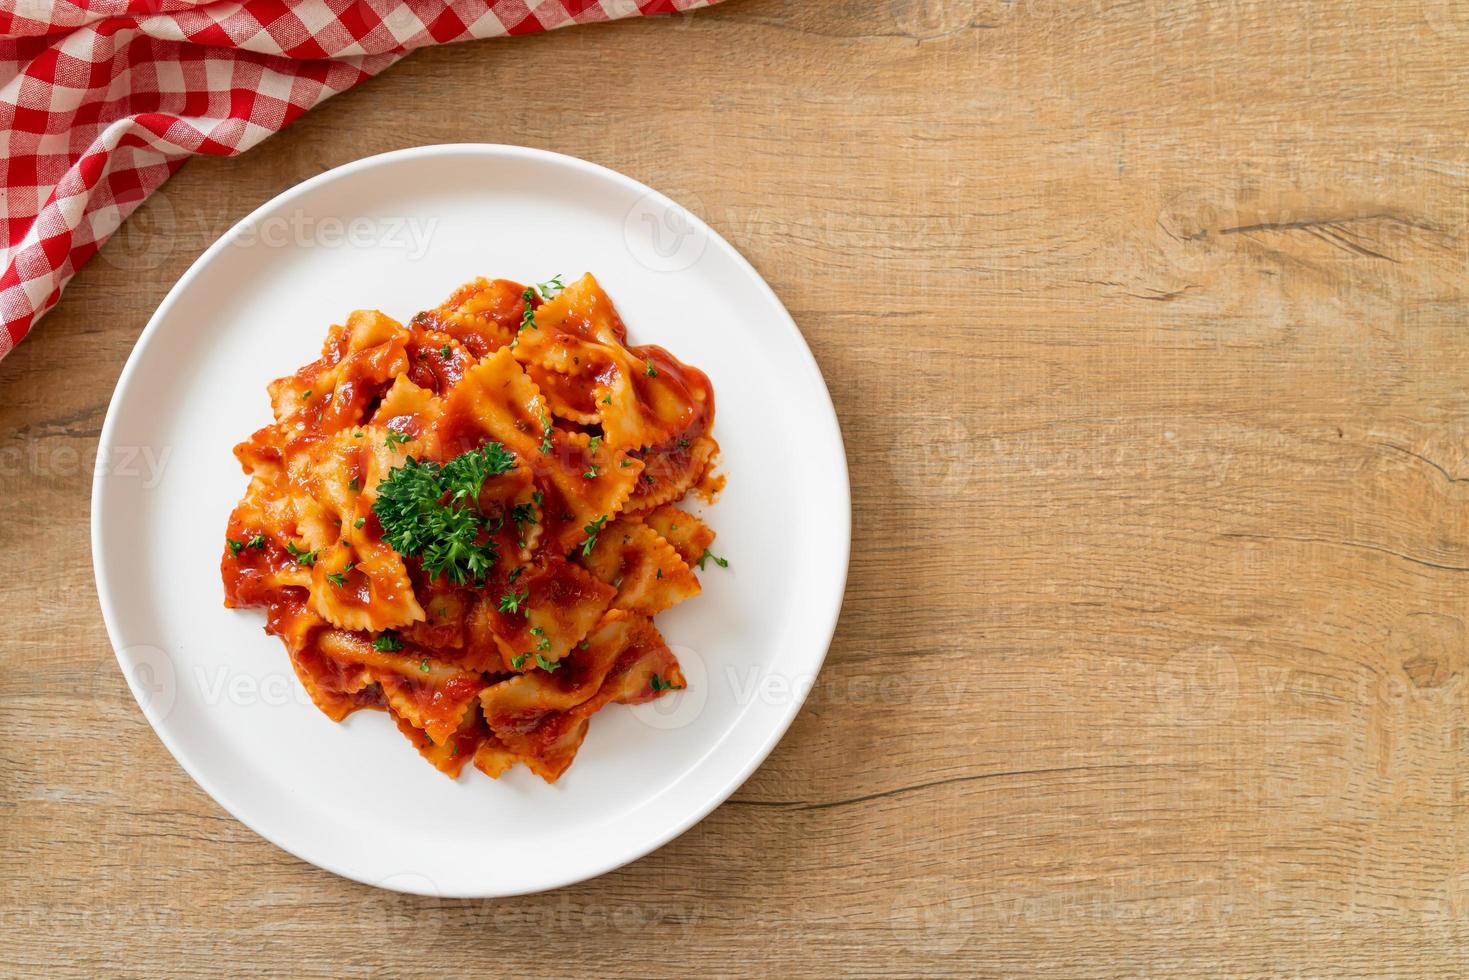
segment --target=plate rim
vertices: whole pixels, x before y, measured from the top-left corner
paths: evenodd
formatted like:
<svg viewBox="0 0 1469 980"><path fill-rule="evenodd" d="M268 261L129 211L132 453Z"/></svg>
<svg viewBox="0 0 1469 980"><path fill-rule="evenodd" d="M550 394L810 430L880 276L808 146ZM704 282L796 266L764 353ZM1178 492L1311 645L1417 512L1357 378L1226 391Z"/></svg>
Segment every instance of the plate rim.
<svg viewBox="0 0 1469 980"><path fill-rule="evenodd" d="M341 164L283 190L250 211L226 230L192 262L161 300L132 347L112 391L97 445L97 459L106 459L131 384L173 306L199 275L257 219L324 185L373 169L419 158L462 154L505 158L566 167L617 183L690 221L730 257L780 313L804 357L801 367L814 377L827 410L820 419L835 451L840 500L832 500L842 543L840 555L829 556L829 566L840 566L818 636L825 636L813 665L812 677L819 675L829 652L845 601L851 549L851 487L841 423L824 377L804 335L776 293L745 256L699 216L648 185L601 164L551 150L512 144L460 142L414 146L372 155ZM437 890L418 886L416 880L371 880L354 869L311 857L260 827L227 801L225 792L185 758L189 754L161 720L155 719L123 659L118 626L120 619L104 573L103 503L109 484L109 476L100 470L94 473L89 508L90 542L94 581L107 635L116 663L145 719L179 766L214 803L261 838L307 864L358 883L385 890L443 898L499 898L547 892L604 875L652 853L683 834L728 800L763 764L797 718L814 684L798 686L784 715L736 773L662 832L616 853L616 857L524 887Z"/></svg>

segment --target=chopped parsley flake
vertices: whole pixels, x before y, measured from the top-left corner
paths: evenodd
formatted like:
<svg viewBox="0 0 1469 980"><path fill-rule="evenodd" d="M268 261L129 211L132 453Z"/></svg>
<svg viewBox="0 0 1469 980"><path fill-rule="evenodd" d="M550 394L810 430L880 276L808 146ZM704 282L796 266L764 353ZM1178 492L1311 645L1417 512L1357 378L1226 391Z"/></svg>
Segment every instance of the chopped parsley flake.
<svg viewBox="0 0 1469 980"><path fill-rule="evenodd" d="M553 672L561 666L558 662L547 659L538 652L535 656L537 664L543 669L549 672Z"/></svg>
<svg viewBox="0 0 1469 980"><path fill-rule="evenodd" d="M391 447L401 445L411 441L413 437L405 433L390 429L387 433L385 437L386 444Z"/></svg>
<svg viewBox="0 0 1469 980"><path fill-rule="evenodd" d="M657 673L651 675L649 683L651 688L654 692L658 692L670 690L679 690L683 689L683 685L677 685L661 678Z"/></svg>
<svg viewBox="0 0 1469 980"><path fill-rule="evenodd" d="M237 557L241 550L245 546L245 542L227 538L227 542L230 552L233 557Z"/></svg>
<svg viewBox="0 0 1469 980"><path fill-rule="evenodd" d="M652 363L651 358L645 362L645 375L652 378L656 378L658 374Z"/></svg>
<svg viewBox="0 0 1469 980"><path fill-rule="evenodd" d="M596 542L598 536L608 518L608 515L604 515L585 526L583 530L588 536L584 542L582 548L582 552L583 556L589 555Z"/></svg>
<svg viewBox="0 0 1469 980"><path fill-rule="evenodd" d="M518 613L528 600L528 588L518 593L512 589L502 596L498 608L501 613L511 614Z"/></svg>
<svg viewBox="0 0 1469 980"><path fill-rule="evenodd" d="M403 645L396 632L389 630L382 633L372 641L373 648L380 652L395 652L401 650Z"/></svg>
<svg viewBox="0 0 1469 980"><path fill-rule="evenodd" d="M296 561L300 565L309 567L315 563L317 555L317 551L310 551L303 549L298 549L293 542L287 540L286 547L288 552Z"/></svg>
<svg viewBox="0 0 1469 980"><path fill-rule="evenodd" d="M530 654L520 654L512 657L511 662L512 668L520 671L529 655Z"/></svg>
<svg viewBox="0 0 1469 980"><path fill-rule="evenodd" d="M705 569L705 562L712 559L720 568L729 568L729 561L715 555L707 548L696 562L696 565L701 571Z"/></svg>
<svg viewBox="0 0 1469 980"><path fill-rule="evenodd" d="M257 533L246 543L246 547L253 549L260 550L264 549L266 542L264 535Z"/></svg>

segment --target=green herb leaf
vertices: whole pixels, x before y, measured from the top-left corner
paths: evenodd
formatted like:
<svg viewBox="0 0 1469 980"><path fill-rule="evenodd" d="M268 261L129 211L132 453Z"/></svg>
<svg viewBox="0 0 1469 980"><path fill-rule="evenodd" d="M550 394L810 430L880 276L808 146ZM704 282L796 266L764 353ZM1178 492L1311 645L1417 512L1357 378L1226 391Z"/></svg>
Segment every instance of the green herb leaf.
<svg viewBox="0 0 1469 980"><path fill-rule="evenodd" d="M247 541L246 547L257 550L263 550L266 544L266 540L263 534L258 533Z"/></svg>
<svg viewBox="0 0 1469 980"><path fill-rule="evenodd" d="M502 596L498 608L501 613L510 614L518 613L528 600L528 589L516 593L513 589Z"/></svg>
<svg viewBox="0 0 1469 980"><path fill-rule="evenodd" d="M650 678L650 687L655 692L671 690L682 690L684 685L679 685L673 684L661 678L658 674L654 673Z"/></svg>
<svg viewBox="0 0 1469 980"><path fill-rule="evenodd" d="M353 526L357 529L361 529L365 524L365 517L358 517L354 522Z"/></svg>
<svg viewBox="0 0 1469 980"><path fill-rule="evenodd" d="M583 556L589 555L594 546L598 535L608 519L608 515L604 515L584 527L584 531L588 536L584 542L582 548L582 552Z"/></svg>
<svg viewBox="0 0 1469 980"><path fill-rule="evenodd" d="M529 654L519 654L511 658L511 664L514 669L519 670L522 668Z"/></svg>
<svg viewBox="0 0 1469 980"><path fill-rule="evenodd" d="M558 662L549 660L538 652L535 656L537 664L543 669L549 672L553 672L561 666Z"/></svg>
<svg viewBox="0 0 1469 980"><path fill-rule="evenodd" d="M652 363L651 358L645 362L645 375L652 378L656 378L658 374Z"/></svg>
<svg viewBox="0 0 1469 980"><path fill-rule="evenodd" d="M386 434L385 439L386 444L391 447L399 446L413 440L413 437L405 433L400 432L396 430L389 429Z"/></svg>
<svg viewBox="0 0 1469 980"><path fill-rule="evenodd" d="M373 648L380 652L393 652L400 651L404 645L395 631L389 630L383 632L372 641Z"/></svg>
<svg viewBox="0 0 1469 980"><path fill-rule="evenodd" d="M477 500L484 482L488 477L502 474L514 468L516 457L499 442L490 442L477 449L460 455L443 467L442 477L446 490L451 494L451 502Z"/></svg>
<svg viewBox="0 0 1469 980"><path fill-rule="evenodd" d="M293 542L287 541L286 546L288 553L295 559L298 564L308 567L314 565L317 555L317 551L308 551L304 549L298 549Z"/></svg>
<svg viewBox="0 0 1469 980"><path fill-rule="evenodd" d="M706 548L700 558L696 560L696 565L701 571L705 569L705 562L712 559L720 568L726 568L730 565L726 559L713 555L711 551Z"/></svg>
<svg viewBox="0 0 1469 980"><path fill-rule="evenodd" d="M232 557L237 557L242 549L245 545L245 541L238 541L227 537L227 543Z"/></svg>

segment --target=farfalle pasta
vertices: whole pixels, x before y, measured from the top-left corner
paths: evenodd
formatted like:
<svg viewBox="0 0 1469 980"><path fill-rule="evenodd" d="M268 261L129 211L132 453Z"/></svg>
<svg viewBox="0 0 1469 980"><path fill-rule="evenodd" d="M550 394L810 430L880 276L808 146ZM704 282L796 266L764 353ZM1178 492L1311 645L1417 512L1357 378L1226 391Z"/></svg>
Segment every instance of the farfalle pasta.
<svg viewBox="0 0 1469 980"><path fill-rule="evenodd" d="M570 765L595 713L608 704L638 704L684 688L686 679L651 617L697 594L714 532L678 503L694 490L710 498L723 483L711 473L719 449L711 434L715 400L707 376L657 346L632 347L610 298L590 274L568 286L476 279L404 325L377 311L357 311L328 332L321 358L268 386L274 420L234 449L250 483L229 520L221 568L227 607L265 607L267 631L281 638L297 676L318 708L336 721L364 707L385 711L425 759L453 778L470 762L494 778L520 762L551 783Z"/></svg>

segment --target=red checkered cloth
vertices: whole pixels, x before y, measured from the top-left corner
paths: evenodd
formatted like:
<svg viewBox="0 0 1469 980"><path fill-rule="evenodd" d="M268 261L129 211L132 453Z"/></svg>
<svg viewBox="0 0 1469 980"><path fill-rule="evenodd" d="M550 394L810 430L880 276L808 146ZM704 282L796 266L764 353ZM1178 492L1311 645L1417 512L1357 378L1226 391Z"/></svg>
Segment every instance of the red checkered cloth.
<svg viewBox="0 0 1469 980"><path fill-rule="evenodd" d="M82 0L0 0L0 165L4 170L0 214L5 233L0 258L0 358L10 351L58 298L73 273L92 256L130 213L193 154L233 155L245 151L324 100L382 71L417 47L467 39L539 32L567 25L695 9L717 0L446 0Z"/></svg>

